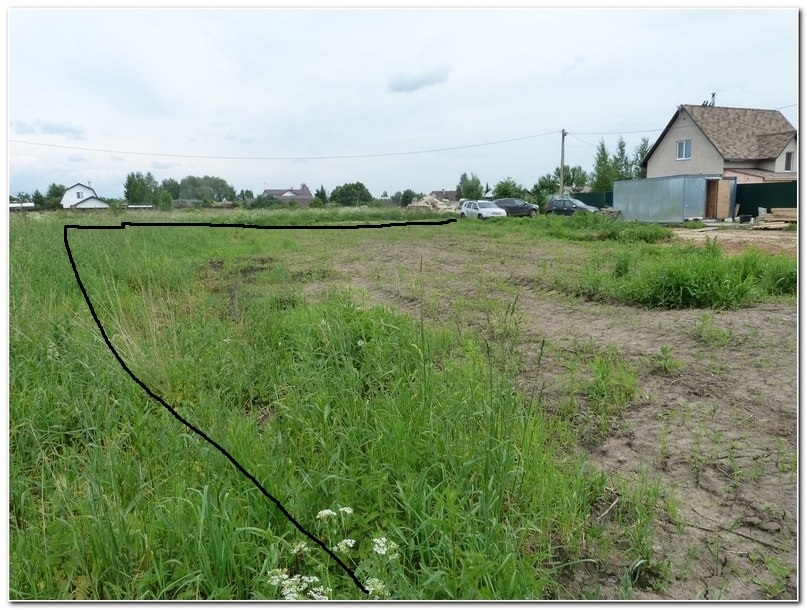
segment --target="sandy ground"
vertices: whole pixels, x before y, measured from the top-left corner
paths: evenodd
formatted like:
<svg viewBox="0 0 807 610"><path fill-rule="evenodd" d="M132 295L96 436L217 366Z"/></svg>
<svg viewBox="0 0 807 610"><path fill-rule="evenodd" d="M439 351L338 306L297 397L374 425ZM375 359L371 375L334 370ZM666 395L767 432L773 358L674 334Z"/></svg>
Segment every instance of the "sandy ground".
<svg viewBox="0 0 807 610"><path fill-rule="evenodd" d="M439 278L439 285L427 287L427 299L436 299L444 309L459 299L496 298L495 284L503 282L517 297L521 333L516 346L524 361L519 377L526 390L543 385L546 401L561 400L568 380L563 354L581 350L581 346L614 347L638 373L639 394L608 437L581 448L602 471L629 480L643 475L660 480L669 505L677 507L675 516L657 521L654 555L669 562L669 577L663 590L634 588L634 599L663 600L722 600L797 599L797 307L792 304L763 304L731 312L687 311L653 311L573 300L532 282L528 264L514 261L502 244L479 239L461 244L451 240L383 245L361 253L333 251L332 265L351 286L365 289L369 299L418 314L419 310L416 282L424 275ZM677 230L677 239L699 243L716 238L726 253L752 246L771 253L796 254L796 232L735 229L708 231ZM569 597L574 598L599 585L601 599L619 599L619 583L626 566L584 564L568 578ZM673 372L661 372L651 362L666 345L681 367ZM539 366L532 363L543 339L554 348L545 351ZM305 288L311 294L327 286L312 283Z"/></svg>
<svg viewBox="0 0 807 610"><path fill-rule="evenodd" d="M797 231L754 229L749 225L738 225L729 228L679 229L675 230L677 237L683 241L691 241L697 244L704 243L708 239L715 239L721 246L724 252L737 252L748 247L753 247L763 251L776 254L781 253L795 253L797 248Z"/></svg>

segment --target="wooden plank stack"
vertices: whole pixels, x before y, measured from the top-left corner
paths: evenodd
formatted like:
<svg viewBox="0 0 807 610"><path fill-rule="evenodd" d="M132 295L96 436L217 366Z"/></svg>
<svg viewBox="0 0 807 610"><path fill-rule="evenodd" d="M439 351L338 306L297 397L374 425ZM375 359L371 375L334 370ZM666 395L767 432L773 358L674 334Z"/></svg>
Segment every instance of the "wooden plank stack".
<svg viewBox="0 0 807 610"><path fill-rule="evenodd" d="M761 230L781 230L785 229L791 224L797 223L798 217L798 212L797 208L771 208L771 213L767 214L760 214L755 220L752 229Z"/></svg>

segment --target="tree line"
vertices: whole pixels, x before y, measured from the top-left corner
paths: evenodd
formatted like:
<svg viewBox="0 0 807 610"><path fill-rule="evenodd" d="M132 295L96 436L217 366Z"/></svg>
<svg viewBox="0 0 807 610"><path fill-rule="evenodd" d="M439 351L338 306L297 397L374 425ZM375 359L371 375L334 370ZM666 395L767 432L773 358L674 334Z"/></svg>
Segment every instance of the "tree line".
<svg viewBox="0 0 807 610"><path fill-rule="evenodd" d="M649 150L650 145L648 138L643 138L630 156L624 139L620 136L615 153L609 153L603 139L599 143L592 173L587 172L580 166L569 166L564 164L563 177L564 190L574 193L580 192L587 186L596 192L612 192L614 182L622 180L641 179L646 177L646 170L640 165ZM510 177L497 183L492 191L487 184L483 187L479 178L474 174L461 174L457 188L457 199L482 199L487 192L494 198L524 198L531 199L533 203L542 204L552 195L559 194L560 184L560 166L556 166L554 172L545 174L530 188L525 188Z"/></svg>
<svg viewBox="0 0 807 610"><path fill-rule="evenodd" d="M223 178L212 176L187 176L179 181L171 177L158 182L151 173L130 172L124 183L124 197L126 202L135 205L150 205L160 209L173 209L177 200L197 201L204 207L223 202L233 202L237 205L249 208L270 208L285 205L279 199L260 193L257 197L250 189L237 191ZM620 136L614 153L609 153L602 138L599 143L593 169L589 174L580 166L564 166L563 176L564 190L575 193L588 186L595 192L612 192L614 181L644 178L646 173L640 164L650 148L649 139L643 138L632 154L628 154L625 140ZM541 205L552 195L558 193L560 184L560 166L552 172L540 177L531 188L526 188L510 177L501 180L491 189L487 182L484 186L476 174L462 173L456 188L456 199L481 199L488 194L494 198L523 198ZM322 184L313 194L312 207L377 205L381 204L361 181L336 186L329 194ZM21 192L15 198L22 202L33 202L37 209L55 209L60 207L62 197L66 189L64 185L51 183L44 194L37 190L32 194ZM389 196L385 190L381 197L397 206L405 207L425 194L406 188Z"/></svg>

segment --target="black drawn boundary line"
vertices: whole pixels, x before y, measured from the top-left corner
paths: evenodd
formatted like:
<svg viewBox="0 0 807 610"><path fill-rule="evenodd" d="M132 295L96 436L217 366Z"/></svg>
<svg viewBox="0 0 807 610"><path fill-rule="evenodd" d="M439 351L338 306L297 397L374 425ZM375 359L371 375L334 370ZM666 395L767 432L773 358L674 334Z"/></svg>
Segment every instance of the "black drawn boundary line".
<svg viewBox="0 0 807 610"><path fill-rule="evenodd" d="M304 229L337 229L341 230L419 226L445 225L457 221L453 218L439 221L414 221L350 225L315 225L271 226L247 224L207 223L169 223L123 222L118 225L64 225L64 245L77 283L93 318L108 348L131 379L142 388L145 393L163 407L177 420L216 449L270 501L275 504L284 516L303 534L327 553L352 579L358 588L365 594L369 592L349 567L322 541L303 527L273 495L223 447L199 428L184 418L160 396L155 393L133 373L111 342L97 314L80 276L69 244L68 229L87 230L97 230L124 229L129 226L136 227L193 227L238 228L271 230Z"/></svg>

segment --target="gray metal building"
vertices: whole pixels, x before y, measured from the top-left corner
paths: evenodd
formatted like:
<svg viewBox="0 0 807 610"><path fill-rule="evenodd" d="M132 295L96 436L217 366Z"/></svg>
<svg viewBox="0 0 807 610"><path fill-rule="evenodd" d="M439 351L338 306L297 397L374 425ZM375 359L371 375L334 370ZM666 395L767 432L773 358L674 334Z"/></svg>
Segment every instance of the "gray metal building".
<svg viewBox="0 0 807 610"><path fill-rule="evenodd" d="M736 178L723 178L719 176L693 175L664 177L621 181L614 182L613 208L621 213L621 219L666 223L679 223L691 218L710 219L732 218L734 214L736 191Z"/></svg>

